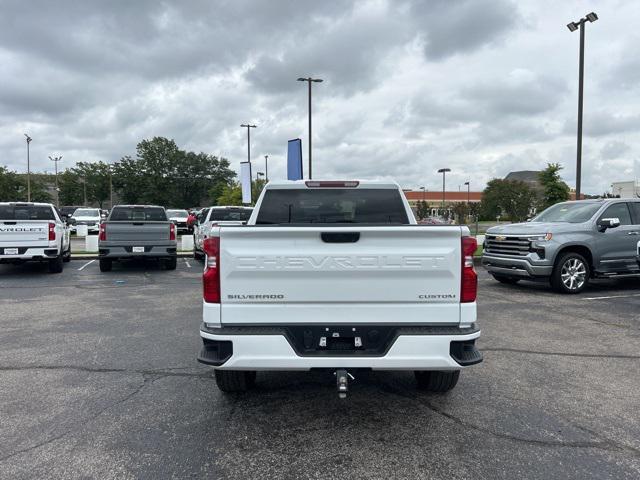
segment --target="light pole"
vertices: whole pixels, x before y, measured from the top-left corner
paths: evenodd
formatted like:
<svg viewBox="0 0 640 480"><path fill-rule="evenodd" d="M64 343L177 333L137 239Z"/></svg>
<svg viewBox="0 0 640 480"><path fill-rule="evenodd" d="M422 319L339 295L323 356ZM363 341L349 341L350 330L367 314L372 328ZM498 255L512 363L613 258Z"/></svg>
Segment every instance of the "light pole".
<svg viewBox="0 0 640 480"><path fill-rule="evenodd" d="M470 181L468 181L463 184L467 186L467 194L468 192L467 199L467 203L469 207L470 201Z"/></svg>
<svg viewBox="0 0 640 480"><path fill-rule="evenodd" d="M323 82L323 79L315 79L311 77L303 78L301 77L296 80L305 82L304 81L308 82L308 125L309 129L308 148L308 178L312 180L312 105L311 101L312 95L312 82Z"/></svg>
<svg viewBox="0 0 640 480"><path fill-rule="evenodd" d="M31 200L30 178L30 141L31 143L32 139L30 136L25 133L24 136L26 137L27 149L27 190L28 188L27 195L27 201L30 202Z"/></svg>
<svg viewBox="0 0 640 480"><path fill-rule="evenodd" d="M426 187L424 186L419 187L420 191L421 189L423 193L422 198L423 204L425 201Z"/></svg>
<svg viewBox="0 0 640 480"><path fill-rule="evenodd" d="M582 152L582 131L583 109L583 89L584 67L584 52L585 30L585 22L594 22L599 18L593 11L577 22L572 22L567 25L568 29L572 32L580 29L579 70L578 114L577 137L576 192L576 199L579 200L581 192L581 174Z"/></svg>
<svg viewBox="0 0 640 480"><path fill-rule="evenodd" d="M265 155L265 179L267 183L268 181L268 159L269 155Z"/></svg>
<svg viewBox="0 0 640 480"><path fill-rule="evenodd" d="M442 199L442 208L444 212L445 204L445 179L446 173L451 171L451 169L449 168L442 168L437 171L438 173L442 173L443 177L443 185L442 194L443 192Z"/></svg>
<svg viewBox="0 0 640 480"><path fill-rule="evenodd" d="M241 127L246 128L247 128L247 160L250 164L250 129L253 128L257 128L257 126L256 125L246 124L242 124Z"/></svg>
<svg viewBox="0 0 640 480"><path fill-rule="evenodd" d="M62 160L62 156L57 157L53 157L49 156L48 158L52 161L54 162L55 168L55 179L56 201L56 205L59 209L59 196L58 177L58 173L57 166L58 162Z"/></svg>

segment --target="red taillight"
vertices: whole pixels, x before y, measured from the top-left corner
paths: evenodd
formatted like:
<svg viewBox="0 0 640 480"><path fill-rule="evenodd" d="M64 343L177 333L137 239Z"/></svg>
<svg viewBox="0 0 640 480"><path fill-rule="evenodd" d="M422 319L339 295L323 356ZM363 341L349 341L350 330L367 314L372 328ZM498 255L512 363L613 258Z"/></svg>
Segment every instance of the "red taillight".
<svg viewBox="0 0 640 480"><path fill-rule="evenodd" d="M169 240L172 241L176 240L176 227L174 223L171 223L170 226L170 231Z"/></svg>
<svg viewBox="0 0 640 480"><path fill-rule="evenodd" d="M477 242L474 237L464 236L461 241L462 251L461 290L461 303L468 303L476 301L477 293L477 274L474 269L473 256L477 248Z"/></svg>
<svg viewBox="0 0 640 480"><path fill-rule="evenodd" d="M107 240L106 233L106 224L102 223L99 226L99 241L105 241Z"/></svg>
<svg viewBox="0 0 640 480"><path fill-rule="evenodd" d="M55 227L55 223L49 223L48 226L48 240L51 241L55 241L56 237Z"/></svg>
<svg viewBox="0 0 640 480"><path fill-rule="evenodd" d="M220 237L214 236L203 241L203 249L206 255L206 264L203 276L203 297L205 302L210 303L220 303Z"/></svg>

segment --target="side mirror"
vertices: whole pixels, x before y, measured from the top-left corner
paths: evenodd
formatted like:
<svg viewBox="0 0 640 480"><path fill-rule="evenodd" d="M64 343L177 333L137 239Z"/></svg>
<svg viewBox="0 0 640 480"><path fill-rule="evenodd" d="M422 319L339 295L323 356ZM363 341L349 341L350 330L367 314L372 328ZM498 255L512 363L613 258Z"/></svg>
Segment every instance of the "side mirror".
<svg viewBox="0 0 640 480"><path fill-rule="evenodd" d="M599 230L603 232L610 228L615 228L619 226L620 226L620 222L619 218L615 217L613 218L603 218L599 220L597 225L598 225Z"/></svg>
<svg viewBox="0 0 640 480"><path fill-rule="evenodd" d="M73 226L77 224L77 222L75 218L71 217L67 217L66 222L69 225Z"/></svg>

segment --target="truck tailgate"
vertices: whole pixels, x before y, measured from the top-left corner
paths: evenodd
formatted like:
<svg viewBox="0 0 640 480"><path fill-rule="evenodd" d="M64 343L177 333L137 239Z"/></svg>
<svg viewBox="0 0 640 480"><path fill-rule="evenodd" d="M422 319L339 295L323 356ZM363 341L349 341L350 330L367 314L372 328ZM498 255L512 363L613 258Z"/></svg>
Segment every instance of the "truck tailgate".
<svg viewBox="0 0 640 480"><path fill-rule="evenodd" d="M457 324L460 320L461 254L461 228L452 226L354 226L342 227L313 226L270 226L220 227L220 247L221 321L223 325L320 323Z"/></svg>
<svg viewBox="0 0 640 480"><path fill-rule="evenodd" d="M17 221L0 221L0 248L5 247L13 247L18 246L25 247L48 246L48 234L49 222L38 220L19 220Z"/></svg>
<svg viewBox="0 0 640 480"><path fill-rule="evenodd" d="M156 222L152 221L138 222L114 221L108 221L105 226L107 242L117 244L125 244L131 242L169 241L170 229L170 222Z"/></svg>

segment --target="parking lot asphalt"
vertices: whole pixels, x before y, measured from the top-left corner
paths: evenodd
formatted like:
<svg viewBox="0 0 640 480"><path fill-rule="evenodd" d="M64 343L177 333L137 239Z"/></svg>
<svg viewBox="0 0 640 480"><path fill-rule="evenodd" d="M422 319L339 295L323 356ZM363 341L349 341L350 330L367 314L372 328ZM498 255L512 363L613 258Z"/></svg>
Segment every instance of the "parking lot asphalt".
<svg viewBox="0 0 640 480"><path fill-rule="evenodd" d="M112 272L100 273L96 261L71 261L61 275L48 274L42 265L0 266L0 478L300 478L561 479L640 479L640 280L598 282L580 296L558 296L543 284L501 285L480 271L479 320L483 333L479 344L486 361L462 372L457 388L445 395L417 392L410 372L359 372L346 401L337 398L333 378L327 373L259 373L256 389L244 394L224 395L216 389L211 370L194 361L200 346L198 330L201 319L200 262L180 258L177 271L166 271L151 263L116 266Z"/></svg>

